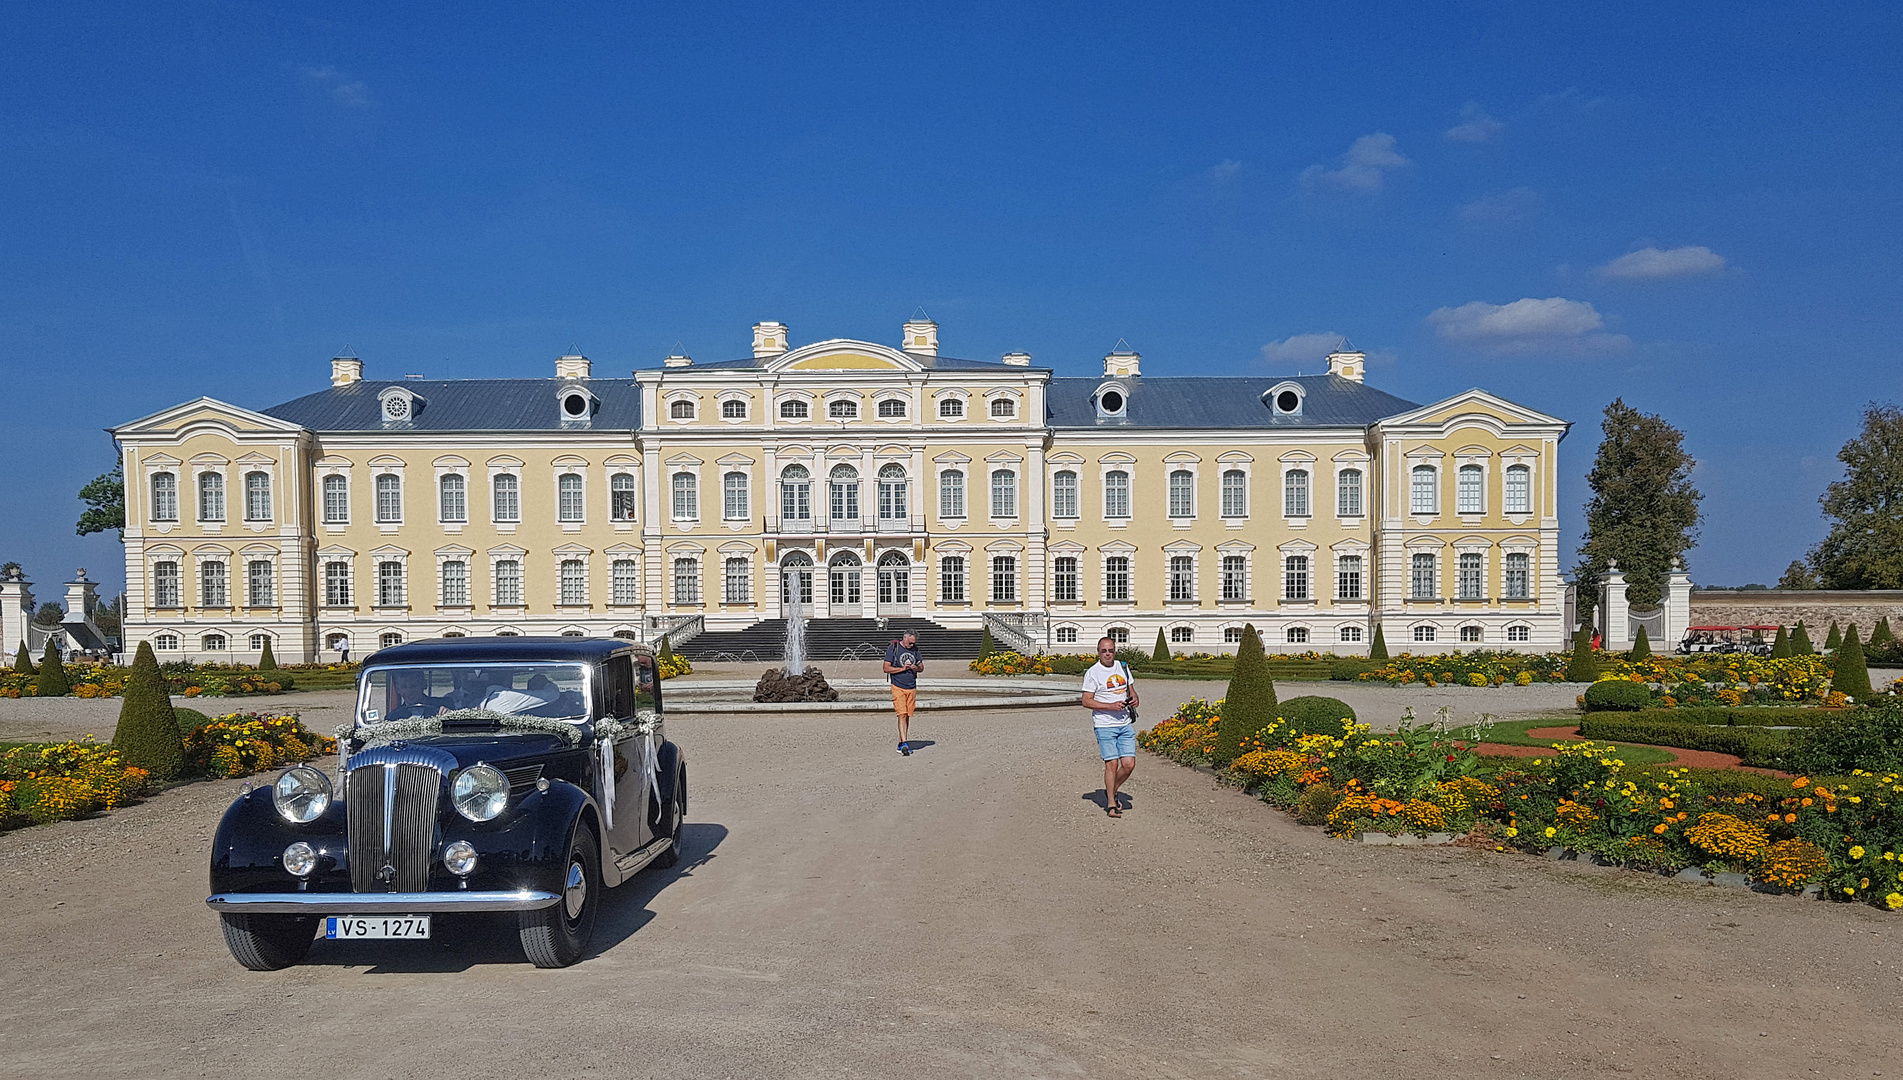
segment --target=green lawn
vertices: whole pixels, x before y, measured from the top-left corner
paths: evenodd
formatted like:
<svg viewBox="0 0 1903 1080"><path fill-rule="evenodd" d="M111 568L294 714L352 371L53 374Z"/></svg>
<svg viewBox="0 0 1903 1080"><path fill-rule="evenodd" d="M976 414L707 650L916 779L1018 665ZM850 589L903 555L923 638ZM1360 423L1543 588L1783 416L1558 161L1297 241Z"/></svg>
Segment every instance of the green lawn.
<svg viewBox="0 0 1903 1080"><path fill-rule="evenodd" d="M1502 722L1494 724L1486 735L1486 741L1504 745L1550 748L1555 740L1530 737L1527 733L1529 729L1577 725L1577 715L1558 715L1549 717ZM1620 746L1617 757L1632 766L1671 763L1677 758L1668 751L1649 747L1626 744ZM1452 730L1451 734L1458 738L1470 739L1475 737L1475 728L1467 727Z"/></svg>

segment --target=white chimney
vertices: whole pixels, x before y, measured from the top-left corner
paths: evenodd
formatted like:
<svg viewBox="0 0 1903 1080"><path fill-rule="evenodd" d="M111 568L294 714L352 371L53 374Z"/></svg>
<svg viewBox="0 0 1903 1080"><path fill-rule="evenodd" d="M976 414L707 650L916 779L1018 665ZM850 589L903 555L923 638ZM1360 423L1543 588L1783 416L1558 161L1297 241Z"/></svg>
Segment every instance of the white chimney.
<svg viewBox="0 0 1903 1080"><path fill-rule="evenodd" d="M921 314L903 324L902 333L902 351L923 355L936 356L938 352L938 324Z"/></svg>
<svg viewBox="0 0 1903 1080"><path fill-rule="evenodd" d="M685 354L675 353L667 356L663 359L664 366L668 368L678 368L692 366L693 362L691 358Z"/></svg>
<svg viewBox="0 0 1903 1080"><path fill-rule="evenodd" d="M1327 356L1329 374L1338 376L1359 383L1364 381L1366 357L1364 353L1357 351L1334 351Z"/></svg>
<svg viewBox="0 0 1903 1080"><path fill-rule="evenodd" d="M753 356L757 359L780 355L788 351L788 327L783 323L771 321L754 324Z"/></svg>
<svg viewBox="0 0 1903 1080"><path fill-rule="evenodd" d="M1140 377L1140 354L1128 347L1121 339L1118 344L1104 359L1104 374L1105 378Z"/></svg>
<svg viewBox="0 0 1903 1080"><path fill-rule="evenodd" d="M583 355L570 354L559 357L556 362L556 377L563 379L585 379L591 376L591 361Z"/></svg>
<svg viewBox="0 0 1903 1080"><path fill-rule="evenodd" d="M363 380L363 362L355 356L342 355L333 358L331 380L333 387L339 387Z"/></svg>
<svg viewBox="0 0 1903 1080"><path fill-rule="evenodd" d="M1009 366L1028 367L1031 361L1031 354L1024 352L1010 352L1003 355L1001 359L1004 364Z"/></svg>

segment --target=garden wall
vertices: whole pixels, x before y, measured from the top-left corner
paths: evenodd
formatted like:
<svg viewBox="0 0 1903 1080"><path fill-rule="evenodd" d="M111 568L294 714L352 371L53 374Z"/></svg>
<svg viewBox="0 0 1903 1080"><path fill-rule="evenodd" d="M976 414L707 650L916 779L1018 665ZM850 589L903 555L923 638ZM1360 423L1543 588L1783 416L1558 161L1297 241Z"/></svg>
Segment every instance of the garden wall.
<svg viewBox="0 0 1903 1080"><path fill-rule="evenodd" d="M1903 590L1838 591L1816 590L1694 590L1690 597L1692 626L1793 625L1801 619L1811 631L1812 641L1821 647L1822 634L1833 620L1845 629L1854 623L1865 641L1879 618L1888 617L1894 629L1903 623Z"/></svg>

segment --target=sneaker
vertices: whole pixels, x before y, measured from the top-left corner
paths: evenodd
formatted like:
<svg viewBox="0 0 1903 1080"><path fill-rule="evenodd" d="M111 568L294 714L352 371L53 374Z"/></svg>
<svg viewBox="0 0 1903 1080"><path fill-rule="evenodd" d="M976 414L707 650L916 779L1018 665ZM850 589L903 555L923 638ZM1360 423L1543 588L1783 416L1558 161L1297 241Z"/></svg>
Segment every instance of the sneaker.
<svg viewBox="0 0 1903 1080"><path fill-rule="evenodd" d="M909 756L913 753L908 743L902 742L898 744L898 753L905 756Z"/></svg>

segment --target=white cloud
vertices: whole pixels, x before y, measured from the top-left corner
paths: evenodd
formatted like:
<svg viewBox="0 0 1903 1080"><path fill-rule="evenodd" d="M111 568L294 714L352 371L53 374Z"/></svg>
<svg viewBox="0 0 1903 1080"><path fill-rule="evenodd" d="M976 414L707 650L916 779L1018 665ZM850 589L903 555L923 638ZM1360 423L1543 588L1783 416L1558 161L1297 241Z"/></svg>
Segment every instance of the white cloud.
<svg viewBox="0 0 1903 1080"><path fill-rule="evenodd" d="M1604 332L1604 318L1590 303L1555 297L1543 299L1524 298L1501 306L1477 300L1457 307L1442 307L1429 314L1426 321L1447 341L1495 353L1560 352L1575 354L1617 351L1631 344L1626 336Z"/></svg>
<svg viewBox="0 0 1903 1080"><path fill-rule="evenodd" d="M1219 184L1229 182L1239 175L1242 168L1242 163L1232 159L1226 159L1207 169L1205 174L1211 181Z"/></svg>
<svg viewBox="0 0 1903 1080"><path fill-rule="evenodd" d="M366 83L353 78L332 66L306 67L304 74L309 81L319 87L334 101L348 108L358 109L367 108L374 104Z"/></svg>
<svg viewBox="0 0 1903 1080"><path fill-rule="evenodd" d="M1502 122L1491 116L1476 102L1468 102L1461 110L1460 114L1463 122L1447 130L1444 136L1451 140L1472 143L1486 142L1501 133L1505 126Z"/></svg>
<svg viewBox="0 0 1903 1080"><path fill-rule="evenodd" d="M1462 220L1474 224L1494 224L1524 221L1536 216L1544 207L1543 197L1531 187L1519 187L1483 196L1463 206L1458 214Z"/></svg>
<svg viewBox="0 0 1903 1080"><path fill-rule="evenodd" d="M1261 351L1264 360L1273 365L1285 365L1320 361L1344 342L1344 336L1332 331L1292 335L1279 341L1273 341L1263 346Z"/></svg>
<svg viewBox="0 0 1903 1080"><path fill-rule="evenodd" d="M1378 132L1358 138L1341 160L1339 168L1329 169L1319 164L1311 166L1300 175L1303 185L1311 187L1329 187L1356 192L1371 193L1381 191L1388 173L1411 165L1411 161L1395 150L1396 140L1388 134Z"/></svg>
<svg viewBox="0 0 1903 1080"><path fill-rule="evenodd" d="M1687 246L1668 250L1649 247L1623 255L1600 268L1599 274L1605 278L1635 280L1656 280L1706 275L1722 272L1727 265L1725 259L1706 246Z"/></svg>

